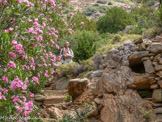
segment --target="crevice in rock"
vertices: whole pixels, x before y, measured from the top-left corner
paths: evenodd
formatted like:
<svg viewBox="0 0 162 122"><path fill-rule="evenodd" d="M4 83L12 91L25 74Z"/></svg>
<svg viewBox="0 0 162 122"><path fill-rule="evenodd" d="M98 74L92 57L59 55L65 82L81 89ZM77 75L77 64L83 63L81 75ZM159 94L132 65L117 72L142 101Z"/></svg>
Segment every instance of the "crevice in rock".
<svg viewBox="0 0 162 122"><path fill-rule="evenodd" d="M130 64L129 67L131 68L132 72L143 74L141 73L145 73L145 70L143 62L142 63L136 64Z"/></svg>
<svg viewBox="0 0 162 122"><path fill-rule="evenodd" d="M153 90L151 89L149 90L137 90L138 94L143 98L152 98L152 96Z"/></svg>

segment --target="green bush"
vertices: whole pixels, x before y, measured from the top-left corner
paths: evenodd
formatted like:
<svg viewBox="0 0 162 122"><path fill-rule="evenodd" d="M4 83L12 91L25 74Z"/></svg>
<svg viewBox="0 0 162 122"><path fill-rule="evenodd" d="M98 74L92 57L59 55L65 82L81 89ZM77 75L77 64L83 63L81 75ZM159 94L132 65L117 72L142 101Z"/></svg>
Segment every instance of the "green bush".
<svg viewBox="0 0 162 122"><path fill-rule="evenodd" d="M108 2L108 5L113 5L112 2Z"/></svg>
<svg viewBox="0 0 162 122"><path fill-rule="evenodd" d="M68 94L66 94L64 98L65 103L66 102L70 102L72 99L72 97Z"/></svg>
<svg viewBox="0 0 162 122"><path fill-rule="evenodd" d="M93 32L86 31L82 31L82 33L81 31L77 38L77 42L78 42L77 46L73 48L74 54L74 60L78 62L78 61L85 60L91 57L95 53L96 49L95 40L96 42L96 37L97 35Z"/></svg>
<svg viewBox="0 0 162 122"><path fill-rule="evenodd" d="M156 16L156 10L152 9L153 8L146 6L148 5L143 4L140 8L138 7L132 8L131 13L131 14L133 18L136 22L136 25L134 29L128 32L128 33L132 34L132 33L136 34L140 34L142 33L142 29L145 28L147 29L153 27L156 23L157 16L156 18L155 14Z"/></svg>
<svg viewBox="0 0 162 122"><path fill-rule="evenodd" d="M104 13L106 13L106 10L109 8L105 6L90 6L88 7L83 10L83 14L87 16L91 16L93 14L97 12Z"/></svg>
<svg viewBox="0 0 162 122"><path fill-rule="evenodd" d="M154 37L162 32L162 30L158 27L152 27L154 28L144 29L143 30L142 34L144 38L150 38Z"/></svg>
<svg viewBox="0 0 162 122"><path fill-rule="evenodd" d="M108 3L105 1L107 0L97 0L97 3L104 4Z"/></svg>
<svg viewBox="0 0 162 122"><path fill-rule="evenodd" d="M123 29L128 25L130 25L134 23L133 19L131 18L130 14L129 14L121 8L113 7L114 8L109 8L107 11L106 15L103 16L99 18L99 20L97 22L97 29L102 33L110 32L111 33L115 33Z"/></svg>
<svg viewBox="0 0 162 122"><path fill-rule="evenodd" d="M60 77L65 77L69 78L72 77L73 73L73 70L77 64L78 63L73 62L72 63L62 64L57 67L58 75Z"/></svg>
<svg viewBox="0 0 162 122"><path fill-rule="evenodd" d="M121 41L122 37L118 34L115 34L111 42L113 44L114 44Z"/></svg>

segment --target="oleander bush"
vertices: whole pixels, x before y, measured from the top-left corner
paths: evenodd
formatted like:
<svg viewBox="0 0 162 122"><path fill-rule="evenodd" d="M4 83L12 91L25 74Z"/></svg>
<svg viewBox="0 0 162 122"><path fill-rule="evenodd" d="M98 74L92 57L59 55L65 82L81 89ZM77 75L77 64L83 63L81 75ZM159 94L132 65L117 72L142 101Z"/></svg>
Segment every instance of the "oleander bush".
<svg viewBox="0 0 162 122"><path fill-rule="evenodd" d="M0 64L0 116L14 116L15 120L12 121L20 121L20 115L28 119L27 117L33 117L31 116L39 117L39 112L35 108L34 104L30 99L34 96L33 92L39 92L44 86L47 82L51 82L53 76L56 71L55 70L58 65L57 63L61 58L55 54L55 51L59 49L58 40L62 38L66 37L72 34L75 29L75 25L71 23L74 13L69 13L66 17L62 14L64 10L68 4L68 0L51 0L47 1L41 0L0 0L0 17L1 15L0 24L0 55L1 59ZM6 118L1 118L0 121L10 121Z"/></svg>

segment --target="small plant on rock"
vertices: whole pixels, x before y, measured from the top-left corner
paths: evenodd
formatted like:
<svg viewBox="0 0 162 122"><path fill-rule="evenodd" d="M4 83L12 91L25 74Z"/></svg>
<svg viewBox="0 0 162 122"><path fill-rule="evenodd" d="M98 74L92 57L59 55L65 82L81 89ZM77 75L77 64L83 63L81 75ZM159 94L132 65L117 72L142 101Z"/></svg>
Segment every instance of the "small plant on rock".
<svg viewBox="0 0 162 122"><path fill-rule="evenodd" d="M68 94L66 94L64 98L64 102L70 102L72 99L72 97Z"/></svg>

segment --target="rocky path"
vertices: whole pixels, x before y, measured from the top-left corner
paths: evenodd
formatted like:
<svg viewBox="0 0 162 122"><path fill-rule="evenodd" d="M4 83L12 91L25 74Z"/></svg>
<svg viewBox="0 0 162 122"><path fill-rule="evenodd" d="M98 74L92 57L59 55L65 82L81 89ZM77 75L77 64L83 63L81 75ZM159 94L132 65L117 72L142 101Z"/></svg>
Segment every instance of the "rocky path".
<svg viewBox="0 0 162 122"><path fill-rule="evenodd" d="M92 78L88 79L84 78L80 78L72 79L68 81L68 90L52 90L52 86L45 88L43 94L35 94L35 104L39 105L41 109L41 117L46 121L58 122L58 118L62 120L63 115L67 114L71 116L76 117L75 111L82 111L83 109L81 106L85 103L93 103L92 107L87 115L89 120L93 120L88 122L147 122L162 122L162 34L157 36L153 39L144 39L140 38L134 41L134 43L127 41L120 46L114 49L110 50L106 56L105 55L101 64L99 65L106 65L101 74L99 70L92 72ZM64 102L64 96L68 93L73 96L74 102ZM67 83L67 80L62 81L58 80L62 83L64 81ZM98 74L99 72L99 76L93 74Z"/></svg>

